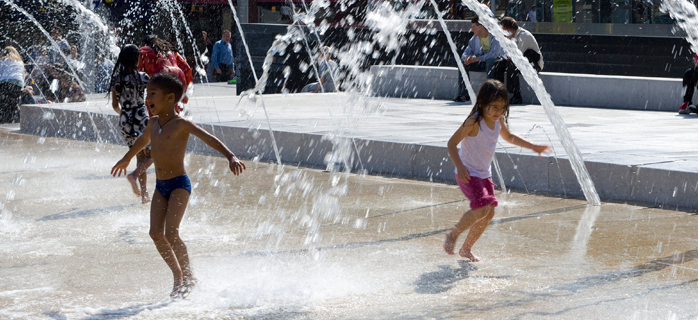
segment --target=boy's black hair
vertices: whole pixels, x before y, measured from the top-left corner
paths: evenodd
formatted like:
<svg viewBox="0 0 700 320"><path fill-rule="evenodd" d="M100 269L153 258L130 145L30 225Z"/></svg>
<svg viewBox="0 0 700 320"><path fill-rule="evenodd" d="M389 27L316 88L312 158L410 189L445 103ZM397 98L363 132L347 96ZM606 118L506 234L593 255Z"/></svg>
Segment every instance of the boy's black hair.
<svg viewBox="0 0 700 320"><path fill-rule="evenodd" d="M479 124L481 119L483 119L484 109L494 101L499 99L505 101L505 111L503 116L506 124L508 120L509 110L509 94L504 84L497 80L493 79L489 79L480 87L475 104L469 115L470 117L475 114L477 114L476 123Z"/></svg>
<svg viewBox="0 0 700 320"><path fill-rule="evenodd" d="M154 75L150 80L148 84L149 86L153 86L167 94L173 93L175 96L175 101L178 102L183 94L183 86L181 82L176 75L168 72L164 72Z"/></svg>
<svg viewBox="0 0 700 320"><path fill-rule="evenodd" d="M137 90L143 91L145 89L145 85L140 80L137 68L139 56L139 48L133 44L127 44L121 49L113 70L109 85L110 91L114 89L115 75L119 74L122 78L129 74L134 74L134 79L139 80L134 84ZM126 71L130 68L130 71Z"/></svg>

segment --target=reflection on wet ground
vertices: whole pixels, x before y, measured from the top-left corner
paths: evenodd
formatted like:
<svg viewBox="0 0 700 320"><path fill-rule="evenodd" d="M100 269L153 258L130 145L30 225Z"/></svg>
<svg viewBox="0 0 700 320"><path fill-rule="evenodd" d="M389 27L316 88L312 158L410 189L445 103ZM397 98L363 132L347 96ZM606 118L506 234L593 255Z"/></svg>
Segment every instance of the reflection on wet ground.
<svg viewBox="0 0 700 320"><path fill-rule="evenodd" d="M104 319L404 319L441 318L522 319L697 319L697 214L622 204L606 203L598 207L587 206L584 201L515 193L500 195L496 216L474 249L485 261L473 264L441 251L444 234L470 206L456 186L375 176L339 175L317 170L284 167L285 176L276 178L277 166L247 161L248 170L239 178L227 173L223 158L187 155L187 169L194 186L190 203L181 230L200 284L186 301L168 300L170 274L148 237L149 205L141 205L125 180L108 177L109 168L125 153L126 147L53 139L43 139L0 131L0 255L0 319ZM148 178L152 188L156 178L151 171Z"/></svg>

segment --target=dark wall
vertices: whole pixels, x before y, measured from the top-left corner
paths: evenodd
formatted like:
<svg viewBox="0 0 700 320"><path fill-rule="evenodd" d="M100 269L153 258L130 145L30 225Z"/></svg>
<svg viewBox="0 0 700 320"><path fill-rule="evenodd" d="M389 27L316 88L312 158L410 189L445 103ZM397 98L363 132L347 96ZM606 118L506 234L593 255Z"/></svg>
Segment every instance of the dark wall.
<svg viewBox="0 0 700 320"><path fill-rule="evenodd" d="M560 35L553 34L535 34L543 52L545 63L545 71L550 72L579 73L656 77L678 78L682 77L684 71L692 65L692 51L686 40L681 38L609 36Z"/></svg>
<svg viewBox="0 0 700 320"><path fill-rule="evenodd" d="M683 71L692 66L692 53L687 42L681 38L644 37L553 34L543 34L535 33L536 37L544 55L545 67L543 71L550 72L678 78L682 77ZM405 36L406 41L399 52L387 52L376 45L374 49L380 54L376 57L366 56L360 68L366 71L371 65L395 63L400 65L457 66L444 32L429 33L410 30ZM316 81L315 76L310 76L311 67L304 73L298 68L301 62L309 63L309 56L305 49L295 53L291 44L284 55L276 56L271 66L268 84L265 89L265 93L280 93L283 85L291 92L298 92L305 84ZM262 74L262 63L277 34L286 34L288 25L244 24L243 27L258 77ZM373 33L365 29L355 29L355 38L351 43L345 28L330 28L321 39L324 45L332 46L342 51L358 41L371 40ZM237 41L236 60L238 68L239 81L238 86L239 93L254 86L254 81L247 58L240 41ZM471 37L471 32L457 31L451 33L460 55ZM283 71L286 66L290 67L292 72L288 80L284 82ZM316 47L316 37L305 32L312 48Z"/></svg>

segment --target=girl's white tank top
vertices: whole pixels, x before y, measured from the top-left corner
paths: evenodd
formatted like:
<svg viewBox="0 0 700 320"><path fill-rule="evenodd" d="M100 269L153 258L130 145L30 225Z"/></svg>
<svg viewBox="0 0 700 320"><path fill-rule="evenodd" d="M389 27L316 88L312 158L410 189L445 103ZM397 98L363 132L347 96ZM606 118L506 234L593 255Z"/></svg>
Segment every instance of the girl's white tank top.
<svg viewBox="0 0 700 320"><path fill-rule="evenodd" d="M462 162L468 169L471 176L475 176L479 178L484 179L491 177L491 163L493 159L501 127L500 121L496 121L493 131L487 126L482 118L479 123L479 128L478 133L475 137L468 136L463 139L460 146L459 155ZM457 173L456 168L454 173Z"/></svg>

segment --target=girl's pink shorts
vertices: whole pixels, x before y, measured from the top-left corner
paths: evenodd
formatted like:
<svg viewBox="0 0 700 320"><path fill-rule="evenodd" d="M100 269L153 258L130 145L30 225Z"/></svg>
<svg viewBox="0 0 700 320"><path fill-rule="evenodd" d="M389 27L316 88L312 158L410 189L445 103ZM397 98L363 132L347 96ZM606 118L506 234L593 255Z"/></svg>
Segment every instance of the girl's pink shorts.
<svg viewBox="0 0 700 320"><path fill-rule="evenodd" d="M495 185L490 177L486 179L482 179L477 177L471 176L468 183L466 183L460 180L457 174L455 174L456 179L459 186L464 195L470 200L470 206L472 210L478 209L488 205L498 206L498 201L494 193L494 187Z"/></svg>

